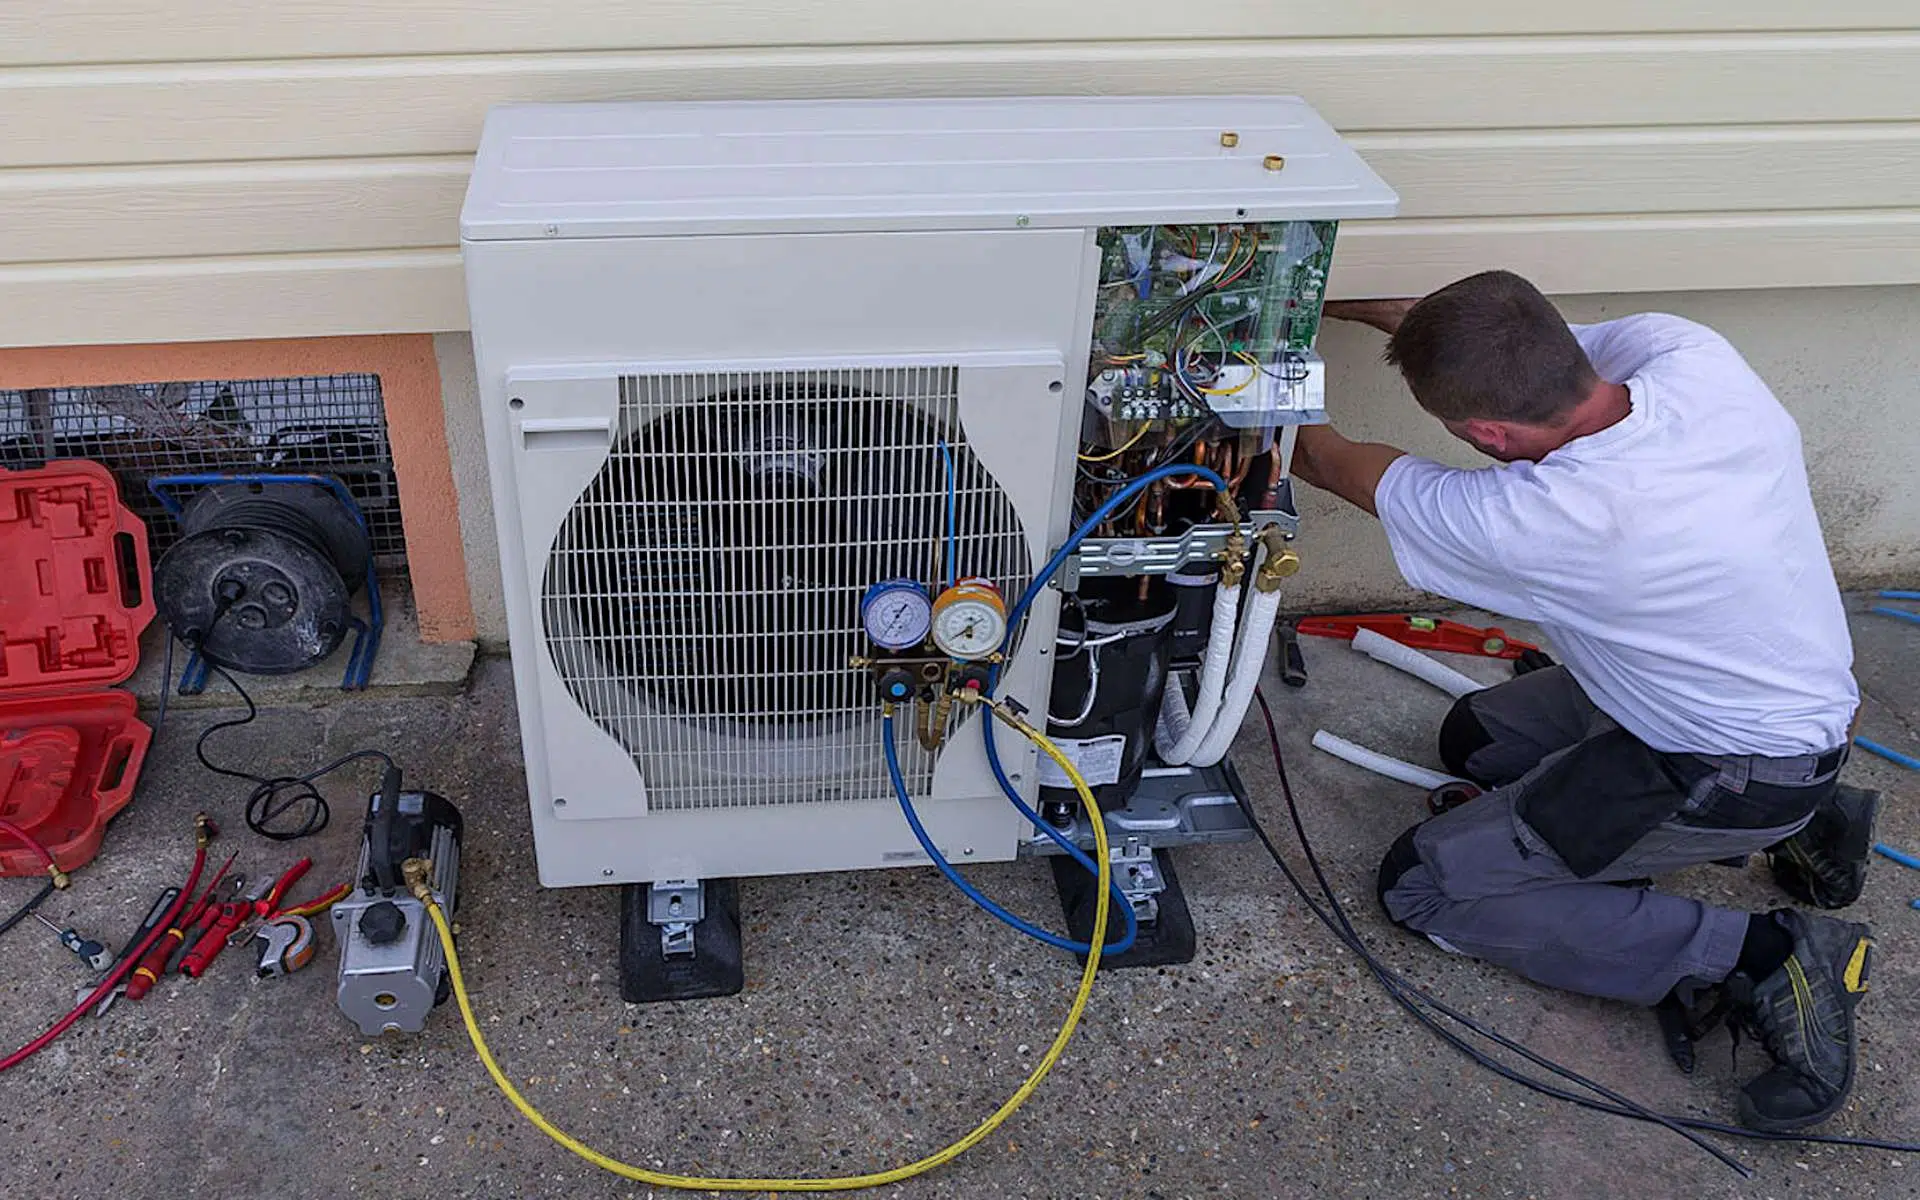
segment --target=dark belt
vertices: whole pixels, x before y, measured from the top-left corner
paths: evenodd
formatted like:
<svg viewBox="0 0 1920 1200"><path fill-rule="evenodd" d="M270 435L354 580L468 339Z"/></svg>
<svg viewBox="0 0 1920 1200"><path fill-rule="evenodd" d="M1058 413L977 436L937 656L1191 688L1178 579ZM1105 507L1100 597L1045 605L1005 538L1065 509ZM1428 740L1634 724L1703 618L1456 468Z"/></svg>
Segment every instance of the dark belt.
<svg viewBox="0 0 1920 1200"><path fill-rule="evenodd" d="M1812 786L1823 782L1837 773L1847 760L1849 745L1843 745L1822 753L1788 757L1771 757L1755 755L1693 755L1697 760L1719 769L1728 782L1740 787L1749 781L1780 786Z"/></svg>

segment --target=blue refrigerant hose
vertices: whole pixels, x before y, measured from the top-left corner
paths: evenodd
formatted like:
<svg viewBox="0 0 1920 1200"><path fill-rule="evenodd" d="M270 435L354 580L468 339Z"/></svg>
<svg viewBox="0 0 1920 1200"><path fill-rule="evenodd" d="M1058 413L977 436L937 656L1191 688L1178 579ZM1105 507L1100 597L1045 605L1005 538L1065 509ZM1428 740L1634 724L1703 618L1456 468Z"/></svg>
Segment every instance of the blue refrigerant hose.
<svg viewBox="0 0 1920 1200"><path fill-rule="evenodd" d="M890 708L882 717L883 750L890 778L902 813L914 836L933 863L949 881L979 908L1022 934L1059 949L1084 955L1092 949L1087 942L1078 942L1035 925L1005 909L976 888L955 870L930 837L911 801L899 763L895 742L894 719ZM1131 905L1115 886L1112 890L1126 922L1126 932L1120 940L1103 944L1102 954L1118 954L1130 949L1137 935L1137 921ZM991 715L983 713L981 719L991 722Z"/></svg>
<svg viewBox="0 0 1920 1200"><path fill-rule="evenodd" d="M1050 580L1085 539L1112 514L1127 505L1151 484L1170 477L1197 476L1210 482L1225 495L1228 484L1213 470L1194 464L1170 464L1155 469L1129 482L1099 507L1070 536L1037 573L1009 612L1006 635L1000 650L1003 661L1010 653L1014 639L1029 608ZM997 783L1010 803L1031 823L1085 869L1097 873L1097 866L1077 844L1053 827L1026 803L1008 776L998 753L993 720L981 721L987 758ZM1114 954L1131 945L1137 928L1130 903L1121 898L1120 909L1127 922L1126 939L1108 950ZM990 695L998 679L998 664L990 667L986 690ZM1076 951L1084 953L1086 947L1076 945Z"/></svg>
<svg viewBox="0 0 1920 1200"><path fill-rule="evenodd" d="M1006 910L965 880L951 865L930 838L912 803L898 761L892 713L883 715L883 749L890 778L903 815L915 837L934 865L974 904L1015 930L1058 949L1086 955L1092 947L1039 927ZM1132 480L1101 505L1067 539L1042 568L1009 611L1007 635L1000 648L1003 659L1009 652L1024 617L1048 582L1084 540L1112 514L1128 504L1150 485L1169 477L1198 476L1226 494L1227 484L1214 470L1195 464L1168 464ZM998 753L992 719L981 719L987 757L999 788L1020 814L1084 869L1098 877L1099 867L1083 849L1048 823L1025 802L1006 773ZM1131 948L1138 934L1137 917L1116 883L1111 889L1125 923L1124 937L1103 947L1105 954L1119 954ZM990 667L987 689L990 694L998 678L998 665Z"/></svg>

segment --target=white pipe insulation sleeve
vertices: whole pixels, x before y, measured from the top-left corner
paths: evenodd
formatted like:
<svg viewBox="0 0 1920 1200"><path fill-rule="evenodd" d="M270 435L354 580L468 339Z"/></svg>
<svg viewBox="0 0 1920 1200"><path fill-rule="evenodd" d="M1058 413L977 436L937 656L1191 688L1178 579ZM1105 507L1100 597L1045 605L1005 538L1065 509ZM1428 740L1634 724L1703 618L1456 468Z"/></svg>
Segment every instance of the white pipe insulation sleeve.
<svg viewBox="0 0 1920 1200"><path fill-rule="evenodd" d="M1187 761L1193 765L1205 767L1214 765L1224 758L1242 724L1261 676L1272 632L1278 616L1281 600L1280 589L1264 592L1255 588L1243 621L1224 698L1207 734Z"/></svg>
<svg viewBox="0 0 1920 1200"><path fill-rule="evenodd" d="M1411 674L1457 698L1472 692L1483 690L1486 686L1422 653L1368 629L1360 629L1351 641L1353 648L1376 660Z"/></svg>
<svg viewBox="0 0 1920 1200"><path fill-rule="evenodd" d="M1169 757L1172 749L1190 727L1191 713L1179 679L1170 673L1165 682L1162 702L1156 720L1154 732L1154 746L1156 754L1162 762L1171 765L1181 765Z"/></svg>
<svg viewBox="0 0 1920 1200"><path fill-rule="evenodd" d="M1189 762L1215 721L1226 687L1233 654L1235 630L1243 584L1216 586L1209 638L1201 670L1195 703L1190 713L1177 685L1169 679L1156 729L1156 752L1165 765L1183 765Z"/></svg>
<svg viewBox="0 0 1920 1200"><path fill-rule="evenodd" d="M1467 782L1441 772L1418 766L1369 749L1320 729L1312 738L1313 746L1368 771L1430 791L1445 784Z"/></svg>

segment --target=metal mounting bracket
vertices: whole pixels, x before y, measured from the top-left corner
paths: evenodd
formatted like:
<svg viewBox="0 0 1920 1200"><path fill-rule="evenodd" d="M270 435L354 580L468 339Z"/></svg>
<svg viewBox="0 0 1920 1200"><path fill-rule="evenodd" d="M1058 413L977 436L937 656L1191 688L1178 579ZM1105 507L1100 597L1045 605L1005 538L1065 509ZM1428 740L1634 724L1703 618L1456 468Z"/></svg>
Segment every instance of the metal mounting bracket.
<svg viewBox="0 0 1920 1200"><path fill-rule="evenodd" d="M703 882L696 880L670 880L650 884L648 895L648 917L650 922L660 927L663 954L668 957L689 957L695 955L694 926L705 917L705 898Z"/></svg>
<svg viewBox="0 0 1920 1200"><path fill-rule="evenodd" d="M1167 886L1157 866L1153 848L1142 839L1128 836L1121 844L1110 849L1110 858L1114 880L1121 893L1131 903L1137 922L1152 922L1158 918L1158 896Z"/></svg>
<svg viewBox="0 0 1920 1200"><path fill-rule="evenodd" d="M1081 577L1162 575L1176 572L1191 562L1223 559L1227 540L1234 527L1224 522L1191 527L1176 537L1087 538L1052 577L1051 585L1064 591L1076 590ZM1240 528L1243 536L1250 539L1255 529L1275 523L1290 538L1298 532L1298 516L1286 510L1255 510Z"/></svg>

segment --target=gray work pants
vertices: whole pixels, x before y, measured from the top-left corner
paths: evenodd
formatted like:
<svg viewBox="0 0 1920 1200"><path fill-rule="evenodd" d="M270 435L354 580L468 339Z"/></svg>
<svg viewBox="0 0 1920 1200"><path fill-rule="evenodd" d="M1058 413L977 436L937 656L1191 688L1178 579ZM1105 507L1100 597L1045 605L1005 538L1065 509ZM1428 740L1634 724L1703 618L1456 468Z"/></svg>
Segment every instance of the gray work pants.
<svg viewBox="0 0 1920 1200"><path fill-rule="evenodd" d="M1499 787L1410 831L1415 861L1388 859L1381 898L1391 918L1446 948L1504 966L1547 986L1644 1005L1655 1004L1682 981L1719 982L1735 968L1749 914L1621 883L1763 850L1798 831L1834 784L1837 757L1709 759L1659 754L1633 739L1595 708L1565 670L1554 668L1464 698L1448 724L1472 726L1471 752L1454 767ZM1583 859L1565 814L1608 813L1609 783L1618 783L1622 801L1652 815L1603 866L1578 874L1523 814L1556 831L1569 858ZM1646 779L1670 780L1672 812L1659 815L1658 787ZM1620 827L1601 814L1595 836L1619 841ZM1451 758L1462 758L1457 733Z"/></svg>

